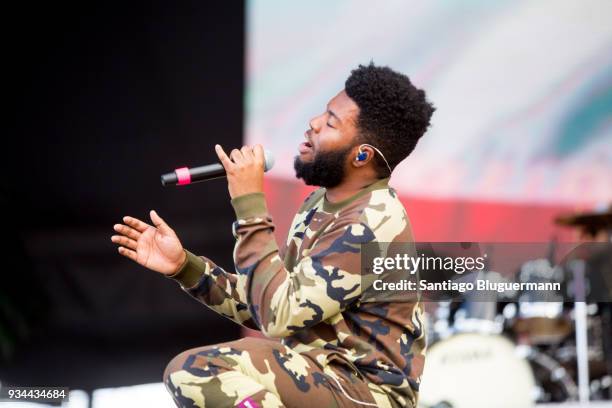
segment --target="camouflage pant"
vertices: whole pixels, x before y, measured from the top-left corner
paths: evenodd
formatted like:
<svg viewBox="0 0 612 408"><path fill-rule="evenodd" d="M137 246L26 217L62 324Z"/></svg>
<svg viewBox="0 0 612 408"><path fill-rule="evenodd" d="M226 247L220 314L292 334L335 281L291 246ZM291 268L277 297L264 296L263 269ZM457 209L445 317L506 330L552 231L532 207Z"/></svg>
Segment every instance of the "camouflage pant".
<svg viewBox="0 0 612 408"><path fill-rule="evenodd" d="M391 405L384 391L351 370L343 364L331 363L322 370L310 357L296 353L291 349L275 341L257 338L245 338L240 340L206 347L195 348L181 353L170 362L164 373L164 382L178 407L228 407L255 408L290 407L390 407Z"/></svg>

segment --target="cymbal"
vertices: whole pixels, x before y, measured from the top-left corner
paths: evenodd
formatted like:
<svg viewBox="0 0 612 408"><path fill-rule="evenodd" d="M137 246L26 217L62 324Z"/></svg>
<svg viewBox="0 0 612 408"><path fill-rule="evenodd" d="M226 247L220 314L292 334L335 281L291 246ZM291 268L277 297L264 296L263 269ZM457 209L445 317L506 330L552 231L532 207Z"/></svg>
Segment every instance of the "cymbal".
<svg viewBox="0 0 612 408"><path fill-rule="evenodd" d="M612 205L609 209L603 212L587 212L564 215L555 218L555 223L558 225L574 227L581 227L584 229L591 231L597 231L603 229L612 229Z"/></svg>

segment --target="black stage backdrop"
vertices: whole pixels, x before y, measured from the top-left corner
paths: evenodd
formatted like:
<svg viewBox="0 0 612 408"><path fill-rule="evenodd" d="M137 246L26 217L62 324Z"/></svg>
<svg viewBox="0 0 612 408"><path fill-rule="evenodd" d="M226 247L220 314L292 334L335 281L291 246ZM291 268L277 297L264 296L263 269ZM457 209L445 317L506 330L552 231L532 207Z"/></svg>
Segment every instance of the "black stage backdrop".
<svg viewBox="0 0 612 408"><path fill-rule="evenodd" d="M240 1L213 2L189 1L157 3L48 4L25 3L3 13L11 28L6 34L5 67L11 68L5 79L16 92L9 102L15 109L16 128L5 134L1 191L3 241L0 298L0 381L20 386L48 385L85 389L160 381L165 365L176 354L185 349L239 338L239 327L184 294L175 282L145 269L118 254L110 239L113 225L125 214L148 219L148 211L155 208L177 232L186 247L231 269L233 215L224 179L182 188L162 188L159 175L181 165L190 166L215 162L214 143L234 148L241 145L243 121L244 3Z"/></svg>

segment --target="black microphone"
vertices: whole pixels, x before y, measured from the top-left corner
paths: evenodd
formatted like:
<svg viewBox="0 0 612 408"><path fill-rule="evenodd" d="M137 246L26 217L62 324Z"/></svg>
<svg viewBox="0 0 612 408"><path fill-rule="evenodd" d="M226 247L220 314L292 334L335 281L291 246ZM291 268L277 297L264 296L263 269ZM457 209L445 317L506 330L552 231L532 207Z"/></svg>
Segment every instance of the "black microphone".
<svg viewBox="0 0 612 408"><path fill-rule="evenodd" d="M185 167L179 168L169 173L162 174L161 179L162 186L183 185L193 184L199 182L225 177L226 175L225 170L220 163L215 163L198 167L190 168ZM264 169L266 172L272 168L274 164L274 158L272 154L269 150L265 150L264 153L265 164Z"/></svg>

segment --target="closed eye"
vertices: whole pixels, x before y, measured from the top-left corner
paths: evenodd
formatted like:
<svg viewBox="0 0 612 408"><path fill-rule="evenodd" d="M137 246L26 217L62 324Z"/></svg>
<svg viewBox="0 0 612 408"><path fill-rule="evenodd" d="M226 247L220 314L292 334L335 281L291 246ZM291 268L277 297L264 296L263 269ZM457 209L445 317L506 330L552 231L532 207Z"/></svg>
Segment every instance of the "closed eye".
<svg viewBox="0 0 612 408"><path fill-rule="evenodd" d="M334 125L333 127L328 121L327 126L335 129Z"/></svg>

